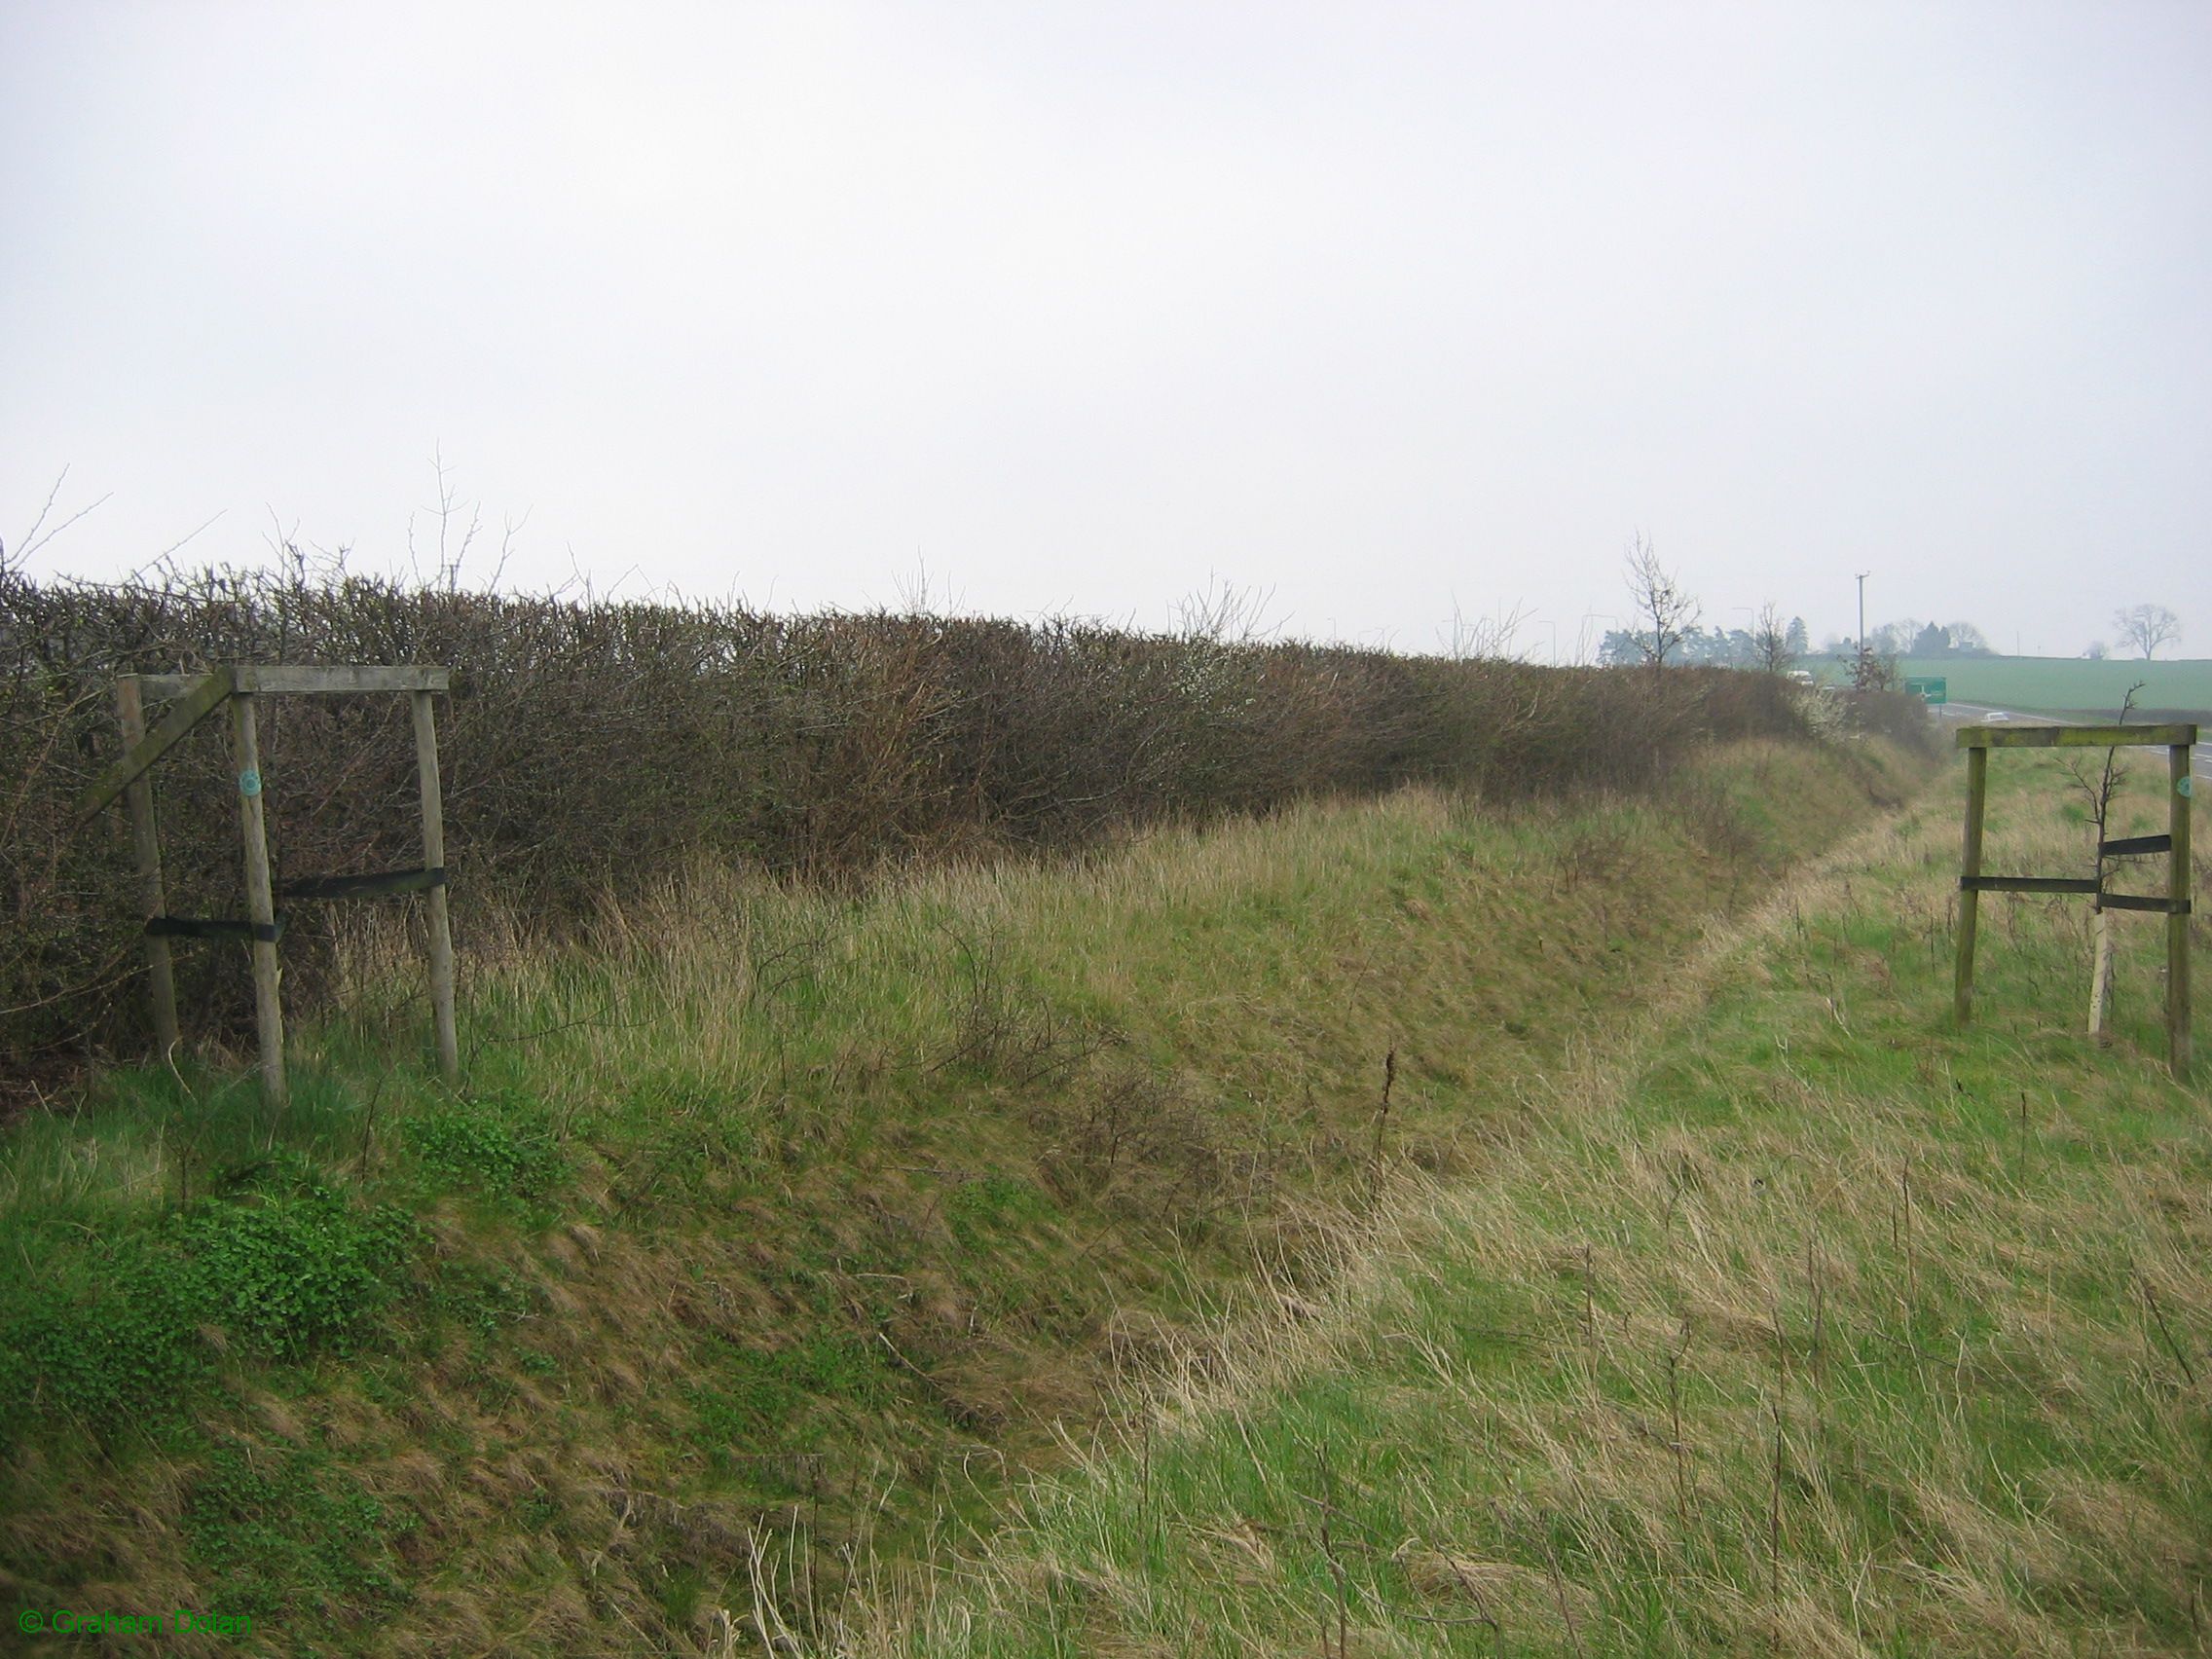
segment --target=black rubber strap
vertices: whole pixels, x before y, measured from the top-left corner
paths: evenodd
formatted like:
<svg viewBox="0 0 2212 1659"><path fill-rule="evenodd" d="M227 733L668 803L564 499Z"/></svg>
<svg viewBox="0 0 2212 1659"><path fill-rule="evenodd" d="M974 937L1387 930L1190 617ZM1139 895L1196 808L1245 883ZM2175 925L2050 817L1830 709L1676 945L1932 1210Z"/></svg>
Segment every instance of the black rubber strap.
<svg viewBox="0 0 2212 1659"><path fill-rule="evenodd" d="M2100 842L2099 853L2105 856L2134 856L2170 852L2172 847L2170 834L2161 833L2142 836L2114 839Z"/></svg>
<svg viewBox="0 0 2212 1659"><path fill-rule="evenodd" d="M446 885L447 874L443 866L385 872L305 877L279 884L277 893L286 899L330 900L368 897L419 891Z"/></svg>
<svg viewBox="0 0 2212 1659"><path fill-rule="evenodd" d="M2057 894L2095 894L2100 886L2095 878L1975 875L1959 877L1960 889L1970 892L2003 892Z"/></svg>
<svg viewBox="0 0 2212 1659"><path fill-rule="evenodd" d="M281 912L272 925L242 920L161 916L147 919L143 932L150 937L161 937L267 942L274 943L280 940L287 919Z"/></svg>

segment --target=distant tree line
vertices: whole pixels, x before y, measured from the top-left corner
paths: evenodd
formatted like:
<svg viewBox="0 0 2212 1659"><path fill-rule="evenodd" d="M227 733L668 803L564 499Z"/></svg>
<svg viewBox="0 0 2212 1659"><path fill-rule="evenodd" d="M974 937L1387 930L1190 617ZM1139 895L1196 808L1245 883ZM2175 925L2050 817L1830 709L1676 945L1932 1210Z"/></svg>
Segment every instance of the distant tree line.
<svg viewBox="0 0 2212 1659"><path fill-rule="evenodd" d="M1890 657L1932 658L1967 658L1998 655L1976 624L1962 620L1942 624L1905 617L1868 630L1864 643L1867 652ZM1859 641L1833 634L1824 644L1823 654L1848 658L1859 649Z"/></svg>
<svg viewBox="0 0 2212 1659"><path fill-rule="evenodd" d="M1785 675L1811 651L1803 618L1793 616L1785 627L1772 600L1763 605L1751 628L1701 628L1701 603L1677 574L1662 564L1651 540L1639 531L1626 555L1625 581L1635 621L1604 635L1598 657L1601 666L1700 666L1741 668ZM1857 638L1831 634L1824 642L1819 655L1851 664L1853 682L1862 690L1884 690L1899 682L1901 659L1985 658L1998 655L1980 627L1965 619L1943 623L1907 617L1885 623ZM2113 617L2120 647L2151 660L2158 649L2183 638L2180 618L2166 606L2145 603L2118 610ZM2108 653L2104 641L2092 641L2082 654L2099 660Z"/></svg>
<svg viewBox="0 0 2212 1659"><path fill-rule="evenodd" d="M1905 618L1868 630L1864 649L1872 657L1924 659L1986 657L1999 655L1978 626L1965 620L1940 624ZM2092 659L2102 659L2113 649L2151 660L2159 649L2182 639L2181 619L2168 607L2146 603L2116 611L2113 619L2118 644L2110 647L2103 640L2091 641L2082 654ZM1825 639L1821 654L1848 661L1859 652L1859 642L1838 634Z"/></svg>
<svg viewBox="0 0 2212 1659"><path fill-rule="evenodd" d="M1778 663L1773 660L1773 639L1759 628L1708 629L1693 625L1682 628L1670 643L1666 663L1671 664L1786 671L1790 664L1810 653L1810 638L1803 618L1791 616L1781 632L1780 644L1787 660ZM1604 666L1624 666L1651 661L1651 631L1623 629L1604 634L1598 659Z"/></svg>
<svg viewBox="0 0 2212 1659"><path fill-rule="evenodd" d="M1598 654L1601 665L1730 667L1784 674L1813 652L1806 624L1799 615L1785 622L1772 600L1764 604L1751 626L1744 628L1702 627L1700 603L1676 574L1661 564L1650 540L1639 532L1626 556L1625 581L1635 620L1604 635ZM1996 654L1980 627L1964 619L1943 623L1903 617L1869 631L1863 641L1832 635L1823 644L1821 655L1858 663L1854 679L1864 688L1877 688L1896 678L1895 662L1902 658L1984 657ZM1869 664L1886 664L1886 673L1869 677Z"/></svg>
<svg viewBox="0 0 2212 1659"><path fill-rule="evenodd" d="M1633 627L1609 631L1601 642L1599 660L1602 666L1641 665L1655 669L1671 666L1732 667L1785 675L1808 648L1808 635L1802 618L1791 618L1786 625L1774 601L1765 602L1750 629L1705 629L1699 625L1702 605L1677 574L1662 564L1651 541L1639 531L1626 555L1625 581L1637 622Z"/></svg>

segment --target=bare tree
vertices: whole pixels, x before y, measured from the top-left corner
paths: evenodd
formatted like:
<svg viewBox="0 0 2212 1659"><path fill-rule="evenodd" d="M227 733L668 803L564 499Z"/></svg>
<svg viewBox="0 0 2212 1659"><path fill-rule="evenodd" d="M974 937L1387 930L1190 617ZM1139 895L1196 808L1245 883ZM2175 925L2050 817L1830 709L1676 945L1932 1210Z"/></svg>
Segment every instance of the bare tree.
<svg viewBox="0 0 2212 1659"><path fill-rule="evenodd" d="M1853 671L1853 683L1856 690L1869 692L1897 690L1902 681L1898 657L1884 650L1871 641L1856 653Z"/></svg>
<svg viewBox="0 0 2212 1659"><path fill-rule="evenodd" d="M1909 656L1926 625L1917 618L1906 617L1876 627L1868 636L1868 644L1885 654L1896 656Z"/></svg>
<svg viewBox="0 0 2212 1659"><path fill-rule="evenodd" d="M1634 608L1642 624L1633 636L1644 662L1655 669L1664 667L1670 654L1679 647L1701 614L1700 603L1683 588L1678 578L1661 565L1651 542L1639 531L1627 556L1627 583Z"/></svg>
<svg viewBox="0 0 2212 1659"><path fill-rule="evenodd" d="M1762 604L1751 636L1754 666L1762 672L1778 676L1786 675L1795 663L1796 653L1790 646L1788 627L1774 602L1770 600Z"/></svg>
<svg viewBox="0 0 2212 1659"><path fill-rule="evenodd" d="M71 467L65 464L57 476L35 521L18 540L14 558L18 565L61 534L110 499L113 492L99 498L49 528L47 524Z"/></svg>
<svg viewBox="0 0 2212 1659"><path fill-rule="evenodd" d="M1269 622L1267 613L1273 604L1274 589L1238 589L1216 572L1210 572L1207 586L1189 595L1175 605L1176 634L1181 638L1226 645L1245 645L1279 636L1282 621Z"/></svg>
<svg viewBox="0 0 2212 1659"><path fill-rule="evenodd" d="M2151 660L2160 645L2180 641L2182 631L2179 618L2171 609L2157 604L2140 604L2115 612L2115 624L2119 632L2119 645L2130 650L2140 650L2145 660Z"/></svg>
<svg viewBox="0 0 2212 1659"><path fill-rule="evenodd" d="M1508 609L1501 608L1493 617L1469 619L1462 613L1455 595L1453 614L1449 633L1439 630L1439 645L1451 661L1502 660L1514 656L1514 638L1530 613L1519 604Z"/></svg>
<svg viewBox="0 0 2212 1659"><path fill-rule="evenodd" d="M2125 775L2118 748L2108 748L2101 770L2093 783L2082 759L2065 761L2064 767L2086 799L2097 887L2094 901L2092 981L2088 1024L2089 1034L2102 1040L2109 1037L2108 1017L2114 981L2113 944L2103 889L2110 858L2106 851L2112 805ZM2128 688L2119 712L2119 724L2125 725L2145 682L2138 682Z"/></svg>

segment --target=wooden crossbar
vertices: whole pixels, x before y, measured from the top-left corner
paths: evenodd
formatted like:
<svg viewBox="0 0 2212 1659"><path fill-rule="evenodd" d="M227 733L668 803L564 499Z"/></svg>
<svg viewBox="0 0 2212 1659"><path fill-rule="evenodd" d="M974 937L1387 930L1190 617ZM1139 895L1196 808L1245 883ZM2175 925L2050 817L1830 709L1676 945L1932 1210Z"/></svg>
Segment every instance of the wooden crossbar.
<svg viewBox="0 0 2212 1659"><path fill-rule="evenodd" d="M1957 747L1971 750L1979 748L2169 747L2194 744L2198 728L2193 723L2163 724L2119 725L2054 724L2046 725L1970 725L1957 729Z"/></svg>
<svg viewBox="0 0 2212 1659"><path fill-rule="evenodd" d="M450 689L450 668L410 665L240 665L221 671L232 674L238 691L272 695L442 691ZM165 699L188 694L206 677L202 674L161 674L138 676L145 696Z"/></svg>

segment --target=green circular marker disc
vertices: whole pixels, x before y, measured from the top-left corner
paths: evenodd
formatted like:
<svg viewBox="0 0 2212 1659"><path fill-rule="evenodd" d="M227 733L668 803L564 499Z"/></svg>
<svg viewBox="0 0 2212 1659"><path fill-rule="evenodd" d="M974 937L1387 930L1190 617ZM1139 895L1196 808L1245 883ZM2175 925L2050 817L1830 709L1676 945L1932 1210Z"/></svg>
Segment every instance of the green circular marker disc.
<svg viewBox="0 0 2212 1659"><path fill-rule="evenodd" d="M239 777L239 786L241 795L248 797L258 796L262 790L262 781L257 771L249 769L241 772Z"/></svg>
<svg viewBox="0 0 2212 1659"><path fill-rule="evenodd" d="M2194 781L2192 777L2186 775L2178 780L2175 787L2178 793L2185 798L2192 797L2194 793Z"/></svg>

